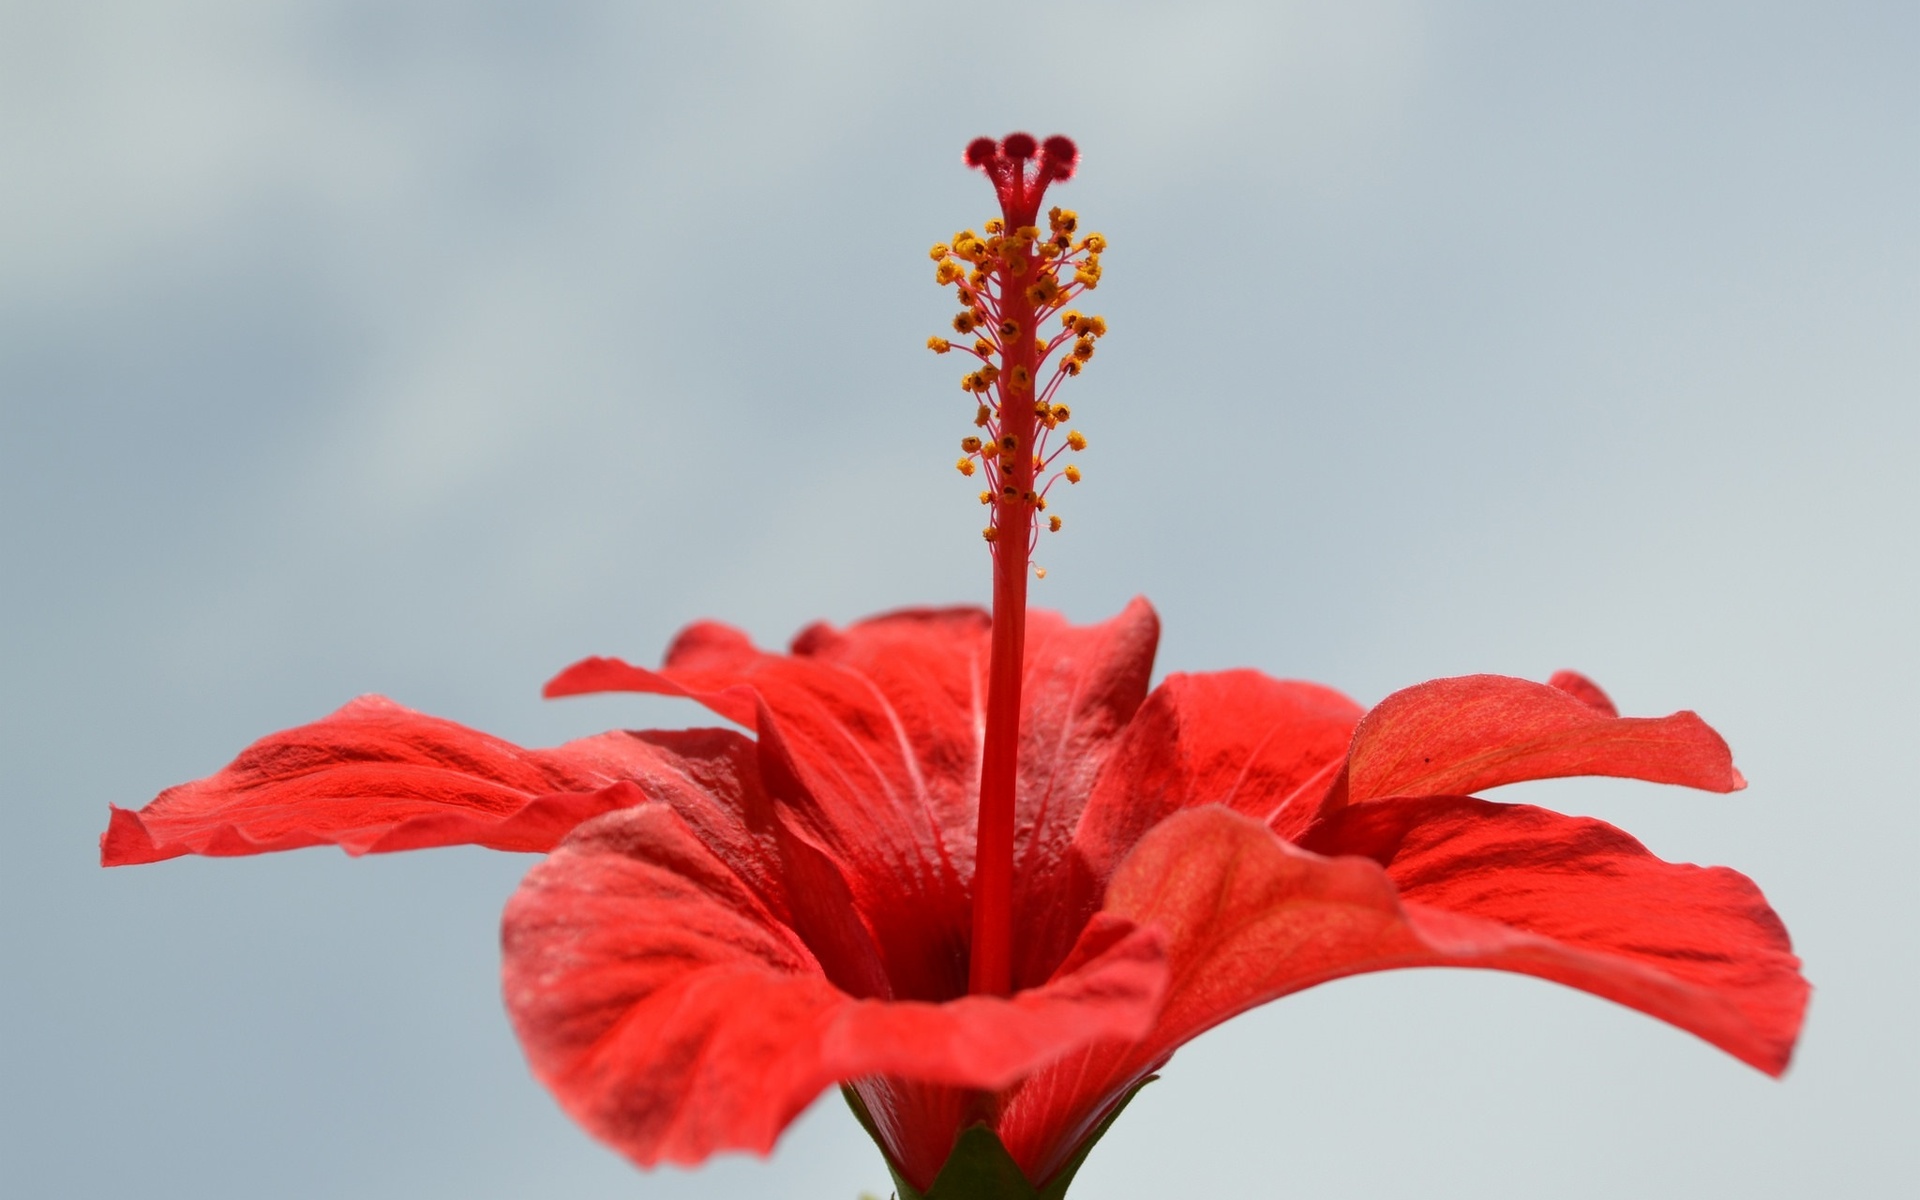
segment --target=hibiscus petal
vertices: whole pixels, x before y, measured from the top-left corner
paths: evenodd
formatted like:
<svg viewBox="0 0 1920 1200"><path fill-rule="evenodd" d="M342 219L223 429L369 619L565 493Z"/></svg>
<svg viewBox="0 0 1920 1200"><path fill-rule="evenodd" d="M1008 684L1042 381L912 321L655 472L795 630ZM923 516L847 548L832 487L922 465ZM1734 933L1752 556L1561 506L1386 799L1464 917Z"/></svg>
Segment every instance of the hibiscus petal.
<svg viewBox="0 0 1920 1200"><path fill-rule="evenodd" d="M1287 843L1258 821L1214 805L1189 809L1164 821L1141 840L1112 879L1103 913L1165 934L1171 974L1167 1000L1151 1035L1131 1044L1101 1043L1070 1055L1017 1086L997 1129L1010 1150L1035 1179L1043 1177L1128 1087L1159 1067L1183 1043L1236 1014L1312 985L1363 972L1419 966L1494 968L1547 978L1626 1004L1698 1035L1760 1069L1776 1074L1784 1070L1807 993L1778 922L1752 885L1732 872L1662 863L1615 829L1527 808L1451 797L1443 801L1383 801L1339 814L1310 840L1317 845L1370 848L1391 860L1390 870L1367 856L1326 857ZM1467 812L1499 831L1480 840L1449 819ZM1407 815L1422 808L1436 815L1431 826ZM1404 901L1390 875L1407 879Z"/></svg>
<svg viewBox="0 0 1920 1200"><path fill-rule="evenodd" d="M1388 796L1462 795L1513 782L1577 775L1618 776L1726 792L1745 786L1723 739L1695 714L1686 711L1660 718L1618 718L1608 714L1612 702L1576 687L1552 686L1502 676L1480 675L1434 680L1394 693L1367 713L1354 732L1343 800L1352 803Z"/></svg>
<svg viewBox="0 0 1920 1200"><path fill-rule="evenodd" d="M241 855L334 843L353 855L464 843L517 851L546 851L582 821L651 796L674 799L709 822L738 821L710 790L722 776L738 782L740 766L751 769L752 744L735 733L715 729L672 734L608 733L547 750L529 750L446 720L424 715L377 696L361 697L319 721L260 739L214 776L168 789L138 813L115 807L100 846L104 866L150 862L186 854Z"/></svg>
<svg viewBox="0 0 1920 1200"><path fill-rule="evenodd" d="M1620 715L1617 706L1599 685L1584 675L1570 670L1562 670L1554 673L1548 680L1549 686L1568 693L1607 717L1616 717Z"/></svg>
<svg viewBox="0 0 1920 1200"><path fill-rule="evenodd" d="M1550 978L1608 997L1692 1031L1763 1071L1778 1075L1788 1063L1809 992L1782 923L1753 882L1731 869L1664 862L1623 831L1597 820L1567 816L1532 806L1497 804L1465 796L1374 801L1333 813L1302 840L1303 848L1329 855L1362 855L1382 865L1425 936L1510 959L1493 964Z"/></svg>
<svg viewBox="0 0 1920 1200"><path fill-rule="evenodd" d="M1037 915L1021 930L1023 978L1043 978L1099 903L1114 868L1146 831L1177 810L1197 804L1219 803L1292 834L1309 823L1343 758L1362 709L1344 695L1319 685L1274 679L1249 669L1170 676L1149 696L1119 740L1082 813L1074 837L1074 860L1022 878L1020 909Z"/></svg>
<svg viewBox="0 0 1920 1200"><path fill-rule="evenodd" d="M1149 603L1137 597L1117 617L1093 626L1072 626L1051 612L1030 612L1027 630L1017 808L1016 909L1029 902L1044 905L1047 892L1021 886L1048 877L1067 857L1096 781L1146 699L1159 632L1159 619Z"/></svg>
<svg viewBox="0 0 1920 1200"><path fill-rule="evenodd" d="M858 1000L829 984L807 946L677 814L664 805L648 804L607 815L583 827L530 872L503 919L506 1003L534 1070L576 1121L645 1167L661 1161L690 1164L724 1148L767 1152L780 1132L826 1085L863 1076L889 1075L977 1088L998 1088L1092 1039L1138 1037L1148 1028L1165 982L1165 966L1157 936L1116 921L1102 922L1056 981L1008 999L973 996L944 1004Z"/></svg>
<svg viewBox="0 0 1920 1200"><path fill-rule="evenodd" d="M965 989L972 859L991 625L986 613L972 608L904 611L863 621L843 631L820 623L797 635L787 656L760 651L739 631L709 622L693 626L677 637L659 672L608 659L588 659L562 672L546 688L550 697L600 690L627 690L686 696L759 731L770 759L764 766L793 830L843 870L857 908L883 947L895 998L943 999ZM1046 611L1028 614L1017 851L1030 865L1051 861L1063 853L1088 788L1109 747L1144 698L1159 626L1150 606L1139 600L1100 626L1077 627Z"/></svg>

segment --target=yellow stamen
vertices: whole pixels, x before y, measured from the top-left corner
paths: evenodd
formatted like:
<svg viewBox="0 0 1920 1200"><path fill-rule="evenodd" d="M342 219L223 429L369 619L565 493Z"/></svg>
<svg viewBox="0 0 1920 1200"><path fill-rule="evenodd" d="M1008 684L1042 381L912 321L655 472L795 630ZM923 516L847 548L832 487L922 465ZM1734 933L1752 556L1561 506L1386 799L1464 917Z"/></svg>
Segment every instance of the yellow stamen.
<svg viewBox="0 0 1920 1200"><path fill-rule="evenodd" d="M1049 516L1048 525L1050 532L1059 532L1063 524L1062 518L1057 515Z"/></svg>
<svg viewBox="0 0 1920 1200"><path fill-rule="evenodd" d="M962 457L957 460L956 467L963 476L972 476L975 472L976 468L972 459L967 457Z"/></svg>
<svg viewBox="0 0 1920 1200"><path fill-rule="evenodd" d="M1082 479L1082 474L1076 465L1069 464L1064 470L1063 474L1070 484L1076 484Z"/></svg>
<svg viewBox="0 0 1920 1200"><path fill-rule="evenodd" d="M929 338L926 344L928 349L938 354L948 353L952 348L951 343L943 338L936 336Z"/></svg>
<svg viewBox="0 0 1920 1200"><path fill-rule="evenodd" d="M1068 435L1067 441L1070 448L1076 452L1084 450L1088 443L1084 434L1077 430L1071 430Z"/></svg>

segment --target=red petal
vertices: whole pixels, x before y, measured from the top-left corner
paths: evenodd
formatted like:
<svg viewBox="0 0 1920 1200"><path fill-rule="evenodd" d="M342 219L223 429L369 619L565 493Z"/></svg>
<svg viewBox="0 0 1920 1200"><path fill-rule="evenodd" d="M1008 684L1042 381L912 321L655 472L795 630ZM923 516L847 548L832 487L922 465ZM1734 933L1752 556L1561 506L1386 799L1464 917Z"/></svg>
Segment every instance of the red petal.
<svg viewBox="0 0 1920 1200"><path fill-rule="evenodd" d="M216 775L167 790L138 813L115 807L101 845L103 866L126 865L190 854L234 856L333 843L354 854L467 843L515 851L546 851L581 821L649 797L670 798L717 821L730 803L707 792L702 780L735 779L742 760L751 770L751 742L720 729L673 734L609 733L548 750L528 750L449 721L420 714L377 696L356 699L323 720L262 738Z"/></svg>
<svg viewBox="0 0 1920 1200"><path fill-rule="evenodd" d="M1724 741L1693 712L1680 712L1664 718L1617 718L1570 690L1508 677L1479 675L1435 680L1393 694L1366 714L1355 731L1348 764L1346 800L1355 803L1387 796L1462 795L1513 782L1576 775L1618 776L1726 792L1745 786Z"/></svg>
<svg viewBox="0 0 1920 1200"><path fill-rule="evenodd" d="M1618 707L1599 685L1584 675L1570 670L1562 670L1554 673L1548 681L1549 686L1565 691L1607 717L1619 717Z"/></svg>
<svg viewBox="0 0 1920 1200"><path fill-rule="evenodd" d="M1465 797L1378 800L1334 813L1302 839L1303 847L1325 854L1361 855L1380 863L1430 939L1446 938L1529 964L1495 963L1595 992L1689 1030L1764 1071L1778 1075L1788 1063L1809 992L1784 927L1754 883L1733 870L1664 862L1621 830L1597 820L1571 817L1531 806L1498 804Z"/></svg>
<svg viewBox="0 0 1920 1200"><path fill-rule="evenodd" d="M739 631L711 623L692 626L676 639L658 673L608 659L589 659L562 672L546 688L550 697L600 690L628 690L687 696L761 733L763 746L776 761L764 765L795 832L843 870L856 906L884 949L894 998L942 999L964 992L970 919L967 891L971 876L991 621L978 609L911 610L863 621L844 631L817 624L795 638L789 656L761 652ZM1055 613L1028 614L1018 852L1028 871L1063 853L1089 787L1110 745L1144 697L1159 625L1149 605L1137 600L1116 618L1092 627L1071 627Z"/></svg>
<svg viewBox="0 0 1920 1200"><path fill-rule="evenodd" d="M697 1162L722 1149L769 1150L780 1131L825 1087L837 1081L883 1074L977 1088L998 1088L1094 1038L1137 1038L1147 1029L1165 983L1158 937L1111 920L1090 931L1085 947L1050 985L1005 999L972 996L946 1004L859 1001L830 984L807 946L675 812L663 805L649 804L607 815L582 828L531 872L507 908L503 932L506 1003L535 1072L579 1123L641 1164Z"/></svg>
<svg viewBox="0 0 1920 1200"><path fill-rule="evenodd" d="M1102 1043L1069 1056L1017 1086L1008 1098L997 1130L1032 1178L1045 1178L1117 1098L1190 1038L1245 1010L1315 984L1362 972L1417 966L1495 968L1548 978L1627 1004L1701 1036L1763 1070L1778 1073L1785 1065L1806 993L1777 920L1751 885L1733 872L1664 864L1614 829L1533 809L1453 798L1360 805L1314 836L1315 845L1364 846L1387 854L1408 898L1403 904L1386 868L1365 857L1328 858L1290 845L1256 820L1216 806L1176 813L1145 836L1115 874L1103 912L1166 935L1171 987L1153 1033L1133 1044ZM1480 839L1450 819L1464 812L1489 825ZM1433 826L1408 817L1409 811L1434 813Z"/></svg>
<svg viewBox="0 0 1920 1200"><path fill-rule="evenodd" d="M1074 833L1075 862L1024 879L1020 910L1038 915L1022 933L1024 978L1042 978L1099 903L1113 870L1146 831L1181 808L1208 803L1223 804L1292 835L1310 822L1345 753L1362 709L1347 697L1319 685L1273 679L1250 669L1214 673L1170 675L1142 705L1115 748Z"/></svg>

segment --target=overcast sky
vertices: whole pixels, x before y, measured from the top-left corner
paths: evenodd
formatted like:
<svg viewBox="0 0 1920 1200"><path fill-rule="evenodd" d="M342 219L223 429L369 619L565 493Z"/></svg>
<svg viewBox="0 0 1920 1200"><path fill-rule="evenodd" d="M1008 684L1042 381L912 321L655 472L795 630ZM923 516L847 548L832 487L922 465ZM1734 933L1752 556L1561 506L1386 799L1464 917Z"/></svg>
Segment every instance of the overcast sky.
<svg viewBox="0 0 1920 1200"><path fill-rule="evenodd" d="M642 1175L574 1129L527 1074L498 1002L497 914L530 858L460 850L352 861L332 850L99 871L95 843L108 809L215 770L251 739L372 691L527 743L702 717L664 700L539 701L548 674L587 652L653 661L680 624L717 616L776 646L809 621L988 595L977 503L950 465L971 408L922 343L949 315L924 247L990 214L990 191L958 158L975 134L1069 132L1085 156L1063 198L1113 241L1099 301L1114 331L1069 397L1092 442L1034 600L1090 621L1145 593L1164 616L1161 670L1250 666L1338 686L1365 702L1437 674L1585 670L1639 715L1693 707L1726 734L1752 787L1729 798L1623 782L1526 785L1495 794L1607 817L1670 859L1729 864L1756 878L1790 926L1817 989L1797 1065L1778 1083L1653 1020L1542 982L1488 974L1408 971L1330 984L1245 1017L1191 1045L1123 1117L1073 1189L1086 1200L1212 1195L1500 1200L1893 1194L1920 1171L1920 946L1911 921L1920 412L1920 9L1910 4L998 4L47 0L0 3L0 795L12 824L0 903L0 1191L19 1196L451 1200L884 1194L881 1160L832 1096L795 1126L772 1157Z"/></svg>

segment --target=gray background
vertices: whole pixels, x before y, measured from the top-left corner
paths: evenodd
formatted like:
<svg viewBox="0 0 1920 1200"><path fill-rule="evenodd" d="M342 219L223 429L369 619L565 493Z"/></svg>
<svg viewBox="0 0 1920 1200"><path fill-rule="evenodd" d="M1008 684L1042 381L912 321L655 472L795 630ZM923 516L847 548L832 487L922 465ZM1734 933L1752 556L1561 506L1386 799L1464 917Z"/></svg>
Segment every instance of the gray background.
<svg viewBox="0 0 1920 1200"><path fill-rule="evenodd" d="M1144 592L1165 617L1162 668L1247 666L1334 683L1365 701L1442 673L1589 671L1636 714L1695 707L1727 734L1753 787L1726 799L1626 783L1533 785L1507 794L1619 821L1668 858L1733 864L1758 879L1789 922L1818 989L1796 1068L1779 1084L1654 1021L1533 980L1407 972L1333 984L1248 1016L1188 1047L1091 1160L1076 1196L1505 1197L1888 1195L1914 1177L1919 969L1912 929L1916 384L1920 384L1920 10L1910 4L1223 4L631 4L627 3L0 3L0 785L8 845L0 898L0 1192L17 1197L840 1197L883 1184L879 1161L835 1100L801 1120L771 1159L641 1175L573 1129L526 1074L497 1002L496 914L530 859L458 850L353 862L330 850L102 872L93 863L107 808L216 769L249 740L372 690L528 743L696 716L664 701L538 701L547 674L590 651L653 660L678 624L713 614L778 644L807 621L987 595L978 506L950 465L969 414L947 361L919 348L948 314L923 248L990 213L988 189L957 162L968 137L1022 127L1080 138L1085 169L1062 196L1114 240L1099 304L1115 331L1070 397L1093 442L1036 597L1089 621Z"/></svg>

